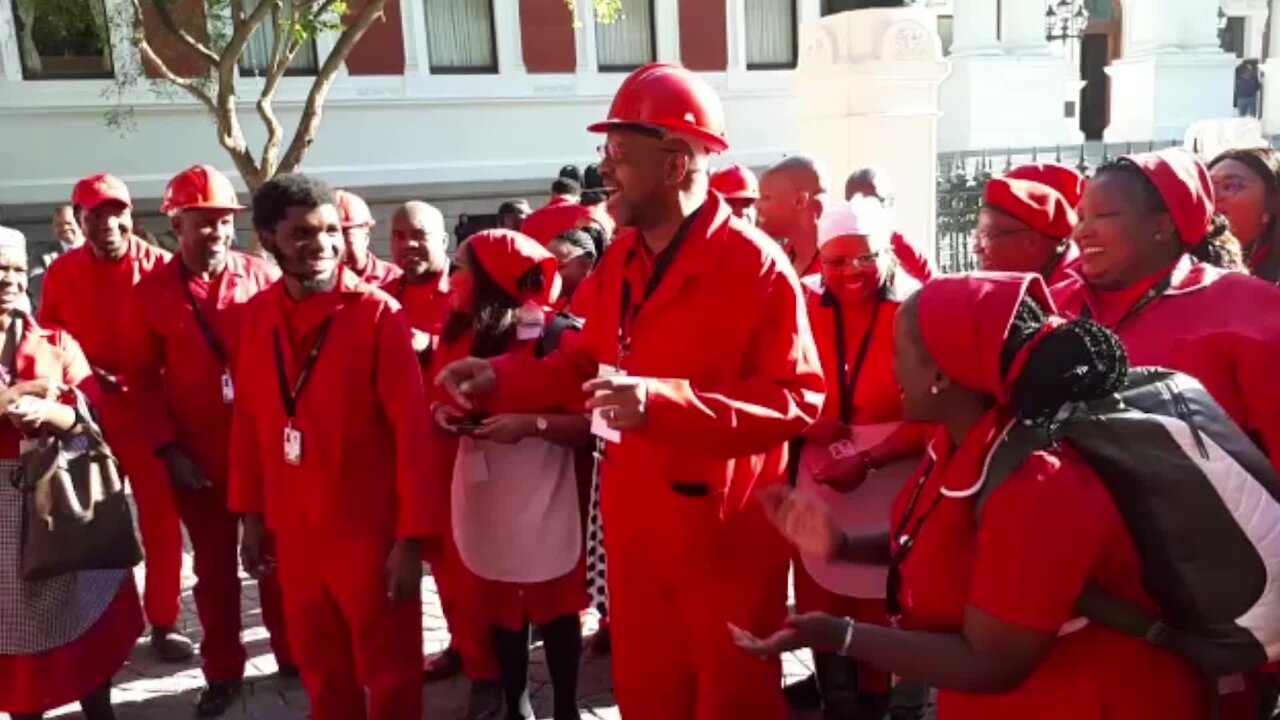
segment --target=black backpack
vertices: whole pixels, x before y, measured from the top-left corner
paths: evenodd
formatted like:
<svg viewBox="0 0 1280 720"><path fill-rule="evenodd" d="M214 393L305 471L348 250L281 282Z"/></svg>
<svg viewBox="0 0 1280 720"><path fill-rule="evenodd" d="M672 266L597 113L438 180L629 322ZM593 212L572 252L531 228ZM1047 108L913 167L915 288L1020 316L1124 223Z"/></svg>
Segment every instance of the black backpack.
<svg viewBox="0 0 1280 720"><path fill-rule="evenodd" d="M986 497L1016 470L1031 453L1067 440L1100 477L1124 520L1142 561L1144 586L1160 606L1160 621L1094 587L1087 587L1075 607L1082 616L1101 625L1174 651L1214 677L1252 670L1280 656L1280 482L1267 457L1193 378L1161 368L1132 369L1121 392L1100 400L1067 406L1047 428L1014 422L989 456L984 484L976 499L975 512L980 521Z"/></svg>
<svg viewBox="0 0 1280 720"><path fill-rule="evenodd" d="M581 331L584 326L584 321L566 313L556 313L544 329L535 349L535 356L540 359L546 357L558 348L564 332L568 330Z"/></svg>

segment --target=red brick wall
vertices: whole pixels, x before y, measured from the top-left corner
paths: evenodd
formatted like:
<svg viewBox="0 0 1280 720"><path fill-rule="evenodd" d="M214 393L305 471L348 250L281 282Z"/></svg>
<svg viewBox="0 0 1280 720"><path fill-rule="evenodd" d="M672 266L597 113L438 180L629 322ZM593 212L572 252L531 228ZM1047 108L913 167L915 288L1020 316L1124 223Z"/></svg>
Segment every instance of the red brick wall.
<svg viewBox="0 0 1280 720"><path fill-rule="evenodd" d="M352 76L371 75L403 75L405 67L405 49L400 0L387 0L383 10L383 17L373 21L359 41L352 49L346 61L348 71ZM368 0L349 0L349 12L354 15L364 7ZM318 58L318 63L323 64L325 58Z"/></svg>
<svg viewBox="0 0 1280 720"><path fill-rule="evenodd" d="M692 70L707 71L724 71L727 67L727 28L726 3L722 0L679 0L680 42L680 56L683 65Z"/></svg>
<svg viewBox="0 0 1280 720"><path fill-rule="evenodd" d="M148 43L170 70L182 77L195 77L204 74L205 64L177 38L168 31L161 23L152 2L143 2L143 21ZM169 11L177 24L198 40L207 42L207 32L203 0L176 0ZM148 77L157 78L162 75L157 70L149 65L144 68Z"/></svg>
<svg viewBox="0 0 1280 720"><path fill-rule="evenodd" d="M574 18L565 0L520 0L520 19L523 59L527 71L531 73L573 73L576 68ZM509 2L514 0L496 0L500 2ZM590 2L590 0L578 0L578 2Z"/></svg>

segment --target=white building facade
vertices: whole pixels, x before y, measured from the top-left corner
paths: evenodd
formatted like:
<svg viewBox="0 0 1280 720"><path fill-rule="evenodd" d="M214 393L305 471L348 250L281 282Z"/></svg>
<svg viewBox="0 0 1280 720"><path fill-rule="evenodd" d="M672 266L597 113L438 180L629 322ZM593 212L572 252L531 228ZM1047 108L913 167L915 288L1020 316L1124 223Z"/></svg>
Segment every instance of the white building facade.
<svg viewBox="0 0 1280 720"><path fill-rule="evenodd" d="M599 141L583 129L603 114L626 70L649 61L682 63L703 73L724 98L732 150L726 160L762 167L800 148L795 67L805 42L806 25L848 6L848 0L622 0L624 19L597 25L590 0L577 0L571 15L565 0L388 0L386 14L357 47L330 93L318 139L308 153L303 169L362 192L384 213L390 202L416 196L440 203L449 215L493 213L500 201L519 194L537 201L561 165L593 163ZM1280 34L1266 32L1280 0L1079 0L1091 17L1078 38L1047 40L1045 14L1070 0L947 0L921 3L934 11L952 69L941 86L940 151L1081 143L1087 135L1120 141L1176 138L1192 121L1230 116L1236 55L1220 49L1223 16L1243 55L1263 62ZM203 107L180 91L155 92L146 80L120 91L118 81L142 73L128 25L130 0L58 0L85 5L84 22L100 39L74 48L62 30L41 25L41 0L0 0L0 210L8 221L40 234L52 206L65 201L76 178L105 170L124 177L145 209L154 209L167 179L186 166L202 162L232 169ZM275 105L289 132L313 79L307 76L336 40L322 35L283 82ZM251 148L264 140L253 105L263 80L254 77L257 48L242 63L238 92L242 121ZM120 107L133 108L130 128L109 126L106 116Z"/></svg>

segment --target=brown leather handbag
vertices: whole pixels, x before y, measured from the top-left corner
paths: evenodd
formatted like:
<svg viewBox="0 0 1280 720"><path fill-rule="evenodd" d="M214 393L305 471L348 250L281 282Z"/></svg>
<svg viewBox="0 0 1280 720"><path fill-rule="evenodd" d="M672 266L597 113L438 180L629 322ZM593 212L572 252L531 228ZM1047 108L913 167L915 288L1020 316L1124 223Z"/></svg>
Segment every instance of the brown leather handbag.
<svg viewBox="0 0 1280 720"><path fill-rule="evenodd" d="M106 443L82 393L75 391L78 432L65 435L44 432L20 458L20 467L13 472L11 482L23 495L21 563L21 576L30 582L84 570L127 569L135 566L144 558L116 459Z"/></svg>

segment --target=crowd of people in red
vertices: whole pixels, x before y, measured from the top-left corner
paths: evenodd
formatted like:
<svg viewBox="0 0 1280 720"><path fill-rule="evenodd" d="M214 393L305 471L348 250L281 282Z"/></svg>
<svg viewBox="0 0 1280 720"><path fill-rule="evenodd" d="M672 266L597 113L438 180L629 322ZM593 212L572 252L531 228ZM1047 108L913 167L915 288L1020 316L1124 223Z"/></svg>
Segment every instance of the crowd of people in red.
<svg viewBox="0 0 1280 720"><path fill-rule="evenodd" d="M422 718L422 680L464 673L471 685L469 720L532 718L527 682L532 627L541 632L559 720L576 719L584 608L607 612L615 695L623 717L639 720L783 720L805 692L781 688L780 652L813 648L812 702L830 719L877 720L920 711L923 688L935 688L941 719L1271 718L1276 685L1266 671L1210 680L1173 651L1078 619L1076 598L1094 586L1158 615L1132 536L1094 470L1067 443L1034 453L987 497L980 528L973 505L1001 427L1106 393L1128 365L1163 366L1192 376L1279 467L1280 396L1268 376L1280 346L1280 216L1280 153L1232 149L1207 166L1182 149L1123 157L1086 178L1062 165L1026 165L987 183L973 245L983 272L945 277L893 226L888 181L869 168L852 174L839 198L816 159L789 156L758 178L738 164L711 171L711 158L729 149L720 101L707 83L682 68L651 64L627 77L602 122L597 198L577 197L567 182L537 211L511 203L502 228L472 232L449 258L444 216L424 201L401 204L390 221L391 263L369 251L375 219L364 199L305 175L280 175L255 191L249 212L266 258L232 250L241 203L230 181L210 166L193 166L170 181L163 204L180 248L174 256L135 237L129 189L111 174L82 179L70 198L86 242L49 266L37 312L25 310L29 263L20 233L0 232L1 472L10 473L28 438L51 432L73 436L85 421L67 405L69 387L89 398L133 490L146 557L142 595L127 571L86 571L39 582L18 575L21 494L0 482L0 709L24 719L77 700L91 720L111 719L110 684L145 625L161 658L183 662L196 650L177 628L183 526L193 547L204 678L197 716L222 716L239 696L247 658L241 638L241 567L258 581L263 619L281 674L300 676L318 720ZM425 563L437 581L451 635L449 651L424 659L420 587ZM787 617L790 572L797 614Z"/></svg>

